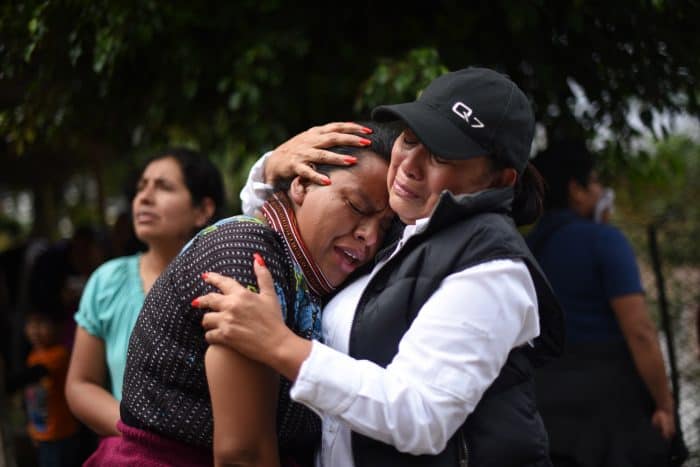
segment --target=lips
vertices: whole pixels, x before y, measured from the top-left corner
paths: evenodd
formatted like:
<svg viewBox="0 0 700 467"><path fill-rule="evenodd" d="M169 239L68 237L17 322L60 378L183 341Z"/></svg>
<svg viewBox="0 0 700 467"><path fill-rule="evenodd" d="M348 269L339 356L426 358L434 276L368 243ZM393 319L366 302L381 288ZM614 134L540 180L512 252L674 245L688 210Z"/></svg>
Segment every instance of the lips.
<svg viewBox="0 0 700 467"><path fill-rule="evenodd" d="M346 247L335 246L334 251L339 260L340 267L344 272L349 273L353 272L356 268L366 260L367 256L363 250Z"/></svg>
<svg viewBox="0 0 700 467"><path fill-rule="evenodd" d="M400 182L397 177L394 181L392 185L392 192L396 195L402 198L415 199L419 197L417 193L410 188L405 184Z"/></svg>
<svg viewBox="0 0 700 467"><path fill-rule="evenodd" d="M145 211L141 211L134 214L134 218L137 223L147 223L152 222L156 220L158 216L155 214L151 212Z"/></svg>

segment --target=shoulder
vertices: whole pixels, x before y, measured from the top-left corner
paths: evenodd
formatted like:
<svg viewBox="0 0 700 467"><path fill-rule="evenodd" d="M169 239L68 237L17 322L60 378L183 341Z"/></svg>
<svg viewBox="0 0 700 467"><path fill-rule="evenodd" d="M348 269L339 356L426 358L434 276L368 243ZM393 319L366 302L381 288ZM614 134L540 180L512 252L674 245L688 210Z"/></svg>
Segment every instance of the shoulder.
<svg viewBox="0 0 700 467"><path fill-rule="evenodd" d="M138 265L140 254L135 254L133 255L120 257L108 260L97 268L93 273L91 277L97 278L110 277L116 274L126 274L130 272L129 270L135 266L133 265Z"/></svg>
<svg viewBox="0 0 700 467"><path fill-rule="evenodd" d="M622 231L617 227L607 224L599 224L590 222L588 228L590 240L594 243L594 251L605 256L611 255L617 257L633 255L633 250L631 244Z"/></svg>
<svg viewBox="0 0 700 467"><path fill-rule="evenodd" d="M525 247L525 239L518 230L510 217L499 213L484 213L473 217L459 224L458 229L459 235L453 232L450 238L452 247L459 247L464 255L473 256L475 250L489 249L497 256L517 250L518 251Z"/></svg>
<svg viewBox="0 0 700 467"><path fill-rule="evenodd" d="M633 268L637 269L636 256L633 247L622 231L615 227L610 225L600 225L596 235L595 250L601 263L608 265L615 265L619 268L623 267Z"/></svg>
<svg viewBox="0 0 700 467"><path fill-rule="evenodd" d="M123 316L127 311L137 313L140 309L144 299L144 292L139 269L139 261L141 254L116 258L108 261L96 269L90 277L82 294L78 310L74 317L77 323L91 334L103 337L107 331L103 326L112 321L115 315Z"/></svg>
<svg viewBox="0 0 700 467"><path fill-rule="evenodd" d="M600 224L590 223L595 227L595 231L596 237L600 240L608 242L614 242L618 244L629 244L629 242L623 233L620 229L614 226L607 224Z"/></svg>
<svg viewBox="0 0 700 467"><path fill-rule="evenodd" d="M171 264L161 278L177 288L189 288L194 281L198 283L202 272L216 272L236 278L241 283L255 283L252 270L253 254L258 253L263 256L274 277L288 276L291 265L284 242L281 236L262 221L256 218L247 216L235 216L220 221L198 233Z"/></svg>
<svg viewBox="0 0 700 467"><path fill-rule="evenodd" d="M273 244L279 242L278 234L263 221L254 217L243 215L239 215L223 219L200 231L193 239L182 251L186 251L191 247L198 247L203 244L209 245L213 243L229 242L242 242L265 243Z"/></svg>
<svg viewBox="0 0 700 467"><path fill-rule="evenodd" d="M27 362L29 365L42 364L46 366L50 369L54 367L59 366L64 363L67 364L69 359L69 354L67 349L61 345L54 345L44 349L31 351L27 358Z"/></svg>
<svg viewBox="0 0 700 467"><path fill-rule="evenodd" d="M86 293L101 293L110 292L114 290L121 290L126 285L134 281L134 284L140 284L139 268L139 259L142 254L138 254L115 258L107 261L100 266L93 272L88 281L86 288Z"/></svg>

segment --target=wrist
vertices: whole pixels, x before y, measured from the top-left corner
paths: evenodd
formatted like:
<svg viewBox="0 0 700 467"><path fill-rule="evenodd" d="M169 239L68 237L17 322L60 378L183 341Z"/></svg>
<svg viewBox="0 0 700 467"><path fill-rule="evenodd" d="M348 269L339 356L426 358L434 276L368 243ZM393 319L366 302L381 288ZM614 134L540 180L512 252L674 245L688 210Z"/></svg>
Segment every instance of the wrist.
<svg viewBox="0 0 700 467"><path fill-rule="evenodd" d="M657 402L656 406L657 410L661 410L665 412L673 413L675 408L675 405L672 397L670 396L661 401Z"/></svg>
<svg viewBox="0 0 700 467"><path fill-rule="evenodd" d="M312 349L312 341L299 337L290 330L288 331L275 347L273 354L273 361L270 362L270 366L291 381L295 381L297 377L302 364L310 354Z"/></svg>

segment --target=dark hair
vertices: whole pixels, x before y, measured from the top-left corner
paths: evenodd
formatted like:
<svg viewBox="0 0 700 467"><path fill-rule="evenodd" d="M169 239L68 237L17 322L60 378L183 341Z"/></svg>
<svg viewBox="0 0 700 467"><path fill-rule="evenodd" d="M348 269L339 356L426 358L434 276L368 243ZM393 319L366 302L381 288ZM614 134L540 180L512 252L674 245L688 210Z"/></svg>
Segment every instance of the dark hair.
<svg viewBox="0 0 700 467"><path fill-rule="evenodd" d="M550 144L546 150L542 151L532 160L532 164L538 169L544 179L545 190L544 206L545 210L567 208L569 201L569 183L572 179L584 187L589 184L591 175L595 166L595 158L589 150L583 140L559 140Z"/></svg>
<svg viewBox="0 0 700 467"><path fill-rule="evenodd" d="M325 149L338 154L357 156L361 156L367 152L375 153L385 161L390 163L391 157L391 153L394 142L401 131L399 126L394 123L380 123L372 121L358 121L357 123L372 129L372 133L359 135L371 141L370 145L361 147L355 146L336 146ZM354 166L348 166L329 164L317 164L314 168L318 172L328 176L332 171L340 169L350 169ZM274 186L275 190L280 191L285 191L289 189L293 176L292 178L280 179Z"/></svg>
<svg viewBox="0 0 700 467"><path fill-rule="evenodd" d="M522 173L518 175L514 188L514 197L511 207L511 216L517 226L532 224L542 215L544 208L544 182L542 176L534 165L529 162ZM495 154L493 154L488 157L493 172L499 171L513 166Z"/></svg>
<svg viewBox="0 0 700 467"><path fill-rule="evenodd" d="M529 162L523 172L518 178L514 188L514 199L512 205L512 216L517 226L533 224L542 214L544 210L544 182L542 177L538 170Z"/></svg>
<svg viewBox="0 0 700 467"><path fill-rule="evenodd" d="M146 160L140 173L140 175L151 162L171 157L176 160L182 172L185 184L189 191L194 205L200 205L205 197L211 198L215 205L215 210L208 222L212 223L222 217L225 209L225 199L223 183L220 171L207 157L196 151L181 147L171 147Z"/></svg>

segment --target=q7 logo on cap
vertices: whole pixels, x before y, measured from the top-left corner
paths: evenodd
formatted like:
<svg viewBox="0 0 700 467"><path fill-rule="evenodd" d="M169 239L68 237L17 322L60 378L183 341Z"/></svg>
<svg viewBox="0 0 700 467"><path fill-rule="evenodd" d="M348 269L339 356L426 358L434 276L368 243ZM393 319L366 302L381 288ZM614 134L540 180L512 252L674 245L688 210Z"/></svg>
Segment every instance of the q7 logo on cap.
<svg viewBox="0 0 700 467"><path fill-rule="evenodd" d="M454 113L466 122L473 128L483 128L484 124L476 117L471 115L473 112L471 108L462 102L457 101L453 106L452 110Z"/></svg>

